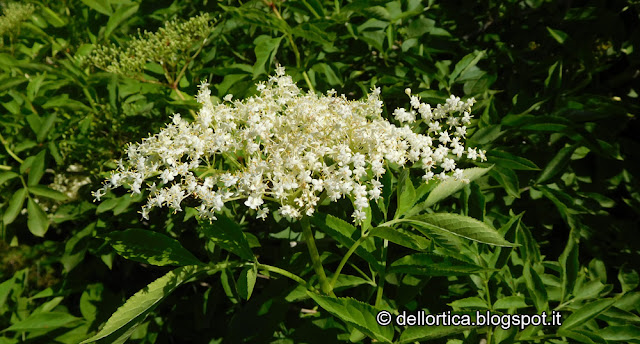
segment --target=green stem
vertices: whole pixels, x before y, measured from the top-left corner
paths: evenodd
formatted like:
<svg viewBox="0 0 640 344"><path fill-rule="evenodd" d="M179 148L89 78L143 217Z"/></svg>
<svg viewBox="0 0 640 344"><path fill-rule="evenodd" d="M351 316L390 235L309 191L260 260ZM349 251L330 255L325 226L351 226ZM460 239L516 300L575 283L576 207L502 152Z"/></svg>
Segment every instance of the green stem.
<svg viewBox="0 0 640 344"><path fill-rule="evenodd" d="M166 65L166 63L162 62L161 61L161 65L163 69L165 77L166 78L169 85L171 85L174 83L174 79L172 78L168 69Z"/></svg>
<svg viewBox="0 0 640 344"><path fill-rule="evenodd" d="M283 22L287 29L284 33L291 47L295 57L296 63L296 67L300 69L302 68L301 55L297 46L294 41L293 35L291 33L291 28L284 18L282 16L277 8L273 3L266 0L263 0L264 3L272 9L277 18ZM311 91L315 93L315 90L305 70L303 75L308 86Z"/></svg>
<svg viewBox="0 0 640 344"><path fill-rule="evenodd" d="M361 236L350 248L342 259L333 276L332 277L330 284L331 288L333 288L338 279L343 268L346 264L348 260L350 257L361 244L365 240L368 238L368 235L364 234L366 235Z"/></svg>
<svg viewBox="0 0 640 344"><path fill-rule="evenodd" d="M303 75L306 82L310 90L314 93L316 92L315 89L312 84L308 75L306 71L303 71Z"/></svg>
<svg viewBox="0 0 640 344"><path fill-rule="evenodd" d="M328 295L335 296L327 278L321 262L320 257L315 242L313 233L310 226L309 220L307 216L303 216L301 220L301 224L303 232L303 235L307 245L311 259L313 267L319 279L322 292Z"/></svg>
<svg viewBox="0 0 640 344"><path fill-rule="evenodd" d="M25 161L24 160L20 158L9 148L8 143L2 135L1 133L0 136L0 141L9 155L15 159L15 160L21 164Z"/></svg>
<svg viewBox="0 0 640 344"><path fill-rule="evenodd" d="M375 304L375 307L379 307L382 300L383 293L386 275L386 265L388 246L388 240L385 239L383 244L382 261L383 269L381 273L379 275L378 282L378 286Z"/></svg>
<svg viewBox="0 0 640 344"><path fill-rule="evenodd" d="M156 80L152 80L144 78L143 76L136 75L134 76L126 76L132 78L141 82L153 84L171 88L171 85Z"/></svg>
<svg viewBox="0 0 640 344"><path fill-rule="evenodd" d="M321 19L321 17L315 10L308 2L303 0L304 1L302 1L305 6L313 15L316 19Z"/></svg>
<svg viewBox="0 0 640 344"><path fill-rule="evenodd" d="M486 296L486 300L490 311L493 311L492 306L490 294L490 291L488 283L488 277L485 272L484 277L484 284ZM487 344L491 344L492 343L493 331L493 327L489 325L487 332Z"/></svg>
<svg viewBox="0 0 640 344"><path fill-rule="evenodd" d="M262 264L257 264L258 269L262 269L268 271L279 274L290 279L295 281L302 285L303 285L312 291L315 291L315 288L312 286L306 281L300 277L288 271L274 266Z"/></svg>
<svg viewBox="0 0 640 344"><path fill-rule="evenodd" d="M206 42L207 41L203 41L202 43L194 55L193 55L185 61L185 64L176 77L173 83L173 85L177 90L177 86L180 81L186 72L187 68L192 61L197 57L202 50Z"/></svg>

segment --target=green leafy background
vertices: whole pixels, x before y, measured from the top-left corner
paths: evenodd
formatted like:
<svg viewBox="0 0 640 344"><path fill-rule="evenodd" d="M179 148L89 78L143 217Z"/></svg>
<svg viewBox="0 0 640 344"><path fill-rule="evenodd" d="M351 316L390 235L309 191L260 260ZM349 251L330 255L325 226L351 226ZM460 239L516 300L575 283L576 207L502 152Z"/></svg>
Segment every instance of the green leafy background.
<svg viewBox="0 0 640 344"><path fill-rule="evenodd" d="M385 342L499 343L532 342L573 343L640 342L640 259L640 220L638 93L640 89L640 4L636 1L376 1L372 0L226 1L32 0L34 12L0 37L0 343L300 343ZM311 220L322 262L333 281L335 297L321 295L299 226L275 215L262 222L238 204L228 205L215 223L199 223L192 208L177 214L156 209L150 221L141 221L139 211L145 196L132 197L123 190L108 194L97 204L91 196L124 154L126 144L158 132L175 112L193 116L198 83L208 80L215 101L230 93L240 99L256 93L255 82L266 80L279 62L302 88L323 92L334 89L356 100L378 85L387 110L407 105L406 87L434 105L452 94L477 98L467 144L487 150L488 162L465 166L471 184L423 184L417 171L402 171L391 165L384 179L383 201L370 204L370 228L363 232L349 224L351 202L325 203ZM168 20L185 20L207 12L212 26L165 74L159 64L149 61L139 76L104 72L83 61L99 45L125 46L140 30L156 31ZM563 326L515 328L485 327L382 327L375 324L375 311L489 311L507 314L561 311ZM339 275L330 275L356 241L358 245Z"/></svg>

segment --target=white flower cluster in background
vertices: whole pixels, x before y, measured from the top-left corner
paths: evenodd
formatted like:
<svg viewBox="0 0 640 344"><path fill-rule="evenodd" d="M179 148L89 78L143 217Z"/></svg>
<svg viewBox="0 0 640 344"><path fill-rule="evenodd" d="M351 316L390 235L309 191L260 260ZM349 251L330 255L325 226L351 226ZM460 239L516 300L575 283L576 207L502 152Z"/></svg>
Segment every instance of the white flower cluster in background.
<svg viewBox="0 0 640 344"><path fill-rule="evenodd" d="M53 182L48 186L52 189L62 193L70 200L76 200L78 197L78 192L82 186L89 184L91 180L88 176L81 174L84 170L83 166L78 164L73 164L68 166L67 173L56 173Z"/></svg>
<svg viewBox="0 0 640 344"><path fill-rule="evenodd" d="M428 135L416 134L408 126L398 127L382 118L382 102L379 98L380 91L377 87L363 101L350 101L331 90L326 96L302 92L279 66L268 82L257 84L259 95L243 100L232 101L229 94L221 104L212 104L207 83L201 85L197 100L202 106L195 120L190 123L176 114L170 124L159 133L128 147L126 162L121 162L103 187L94 193L97 200L109 190L126 184L134 194L140 193L145 185L150 189L150 195L141 215L147 219L151 208L165 206L180 212L182 201L188 197L197 200L199 216L213 220L227 201L243 199L246 206L256 211L258 218L265 219L269 211L265 201L280 203L279 213L290 219L313 215L323 192L332 202L347 196L354 204L353 221L361 224L370 201L381 197L382 183L378 180L385 172L385 161L402 166L415 164L424 170L424 180L454 178L462 178L462 172L453 160L466 154L469 159L485 159L483 151L464 147L464 139L473 99L464 102L453 96L445 103L432 109L407 89L413 110L398 109L393 112L399 122L415 122L417 113L428 126ZM222 170L218 169L221 159L226 162Z"/></svg>

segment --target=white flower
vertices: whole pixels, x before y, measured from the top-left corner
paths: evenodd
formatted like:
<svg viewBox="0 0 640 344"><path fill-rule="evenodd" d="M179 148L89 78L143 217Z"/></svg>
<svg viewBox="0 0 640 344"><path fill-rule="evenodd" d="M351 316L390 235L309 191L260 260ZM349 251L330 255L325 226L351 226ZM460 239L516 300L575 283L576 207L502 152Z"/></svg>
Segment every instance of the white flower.
<svg viewBox="0 0 640 344"><path fill-rule="evenodd" d="M455 168L455 164L454 160L449 158L445 158L443 164L442 162L441 166L445 171L449 171L454 169Z"/></svg>
<svg viewBox="0 0 640 344"><path fill-rule="evenodd" d="M421 164L426 182L435 178L445 180L452 172L455 178L462 177L453 157L461 157L466 150L468 159L486 159L484 151L465 147L463 142L473 100L462 101L454 95L434 108L407 90L412 110L396 109L392 112L399 122L414 122L418 111L428 128L427 134L415 134L408 125L398 127L383 119L379 88L375 88L364 100L352 101L332 90L326 96L302 92L279 65L267 82L257 84L258 95L242 100L231 101L232 95L225 96L225 102L213 105L207 83L201 84L196 98L202 107L193 122L184 120L177 113L161 132L127 147L127 160L119 163L102 188L92 193L98 201L108 190L121 186L128 186L134 194L141 192L147 182L151 191L142 212L143 218L148 218L153 207L168 207L179 212L182 208L181 202L188 197L199 203L196 208L200 217L215 220L215 213L221 211L227 201L245 198L244 205L257 211L257 218L265 219L270 209L264 204L267 199L280 204L278 212L289 219L298 219L302 216L312 216L318 205L320 195L325 191L329 200L336 201L344 197L353 200L354 210L352 217L357 224L366 218L365 210L369 205L369 201L381 198L383 185L378 179L387 172L387 163L401 165Z"/></svg>
<svg viewBox="0 0 640 344"><path fill-rule="evenodd" d="M422 179L426 182L427 182L433 179L434 177L434 173L431 171L429 171L423 175Z"/></svg>
<svg viewBox="0 0 640 344"><path fill-rule="evenodd" d="M475 148L468 147L468 151L467 158L470 159L475 160L478 156L478 154Z"/></svg>
<svg viewBox="0 0 640 344"><path fill-rule="evenodd" d="M95 201L100 201L101 197L105 195L106 193L106 189L99 189L97 190L92 192L92 194L94 197Z"/></svg>
<svg viewBox="0 0 640 344"><path fill-rule="evenodd" d="M430 105L422 103L422 104L419 105L418 111L421 115L424 120L429 121L433 116Z"/></svg>
<svg viewBox="0 0 640 344"><path fill-rule="evenodd" d="M258 209L257 216L257 218L265 220L269 212L269 208L265 207L261 207L263 208Z"/></svg>
<svg viewBox="0 0 640 344"><path fill-rule="evenodd" d="M353 218L356 223L360 223L366 219L366 213L363 211L359 210L355 210L352 215Z"/></svg>
<svg viewBox="0 0 640 344"><path fill-rule="evenodd" d="M412 112L408 112L404 109L403 108L399 108L395 110L394 111L393 116L394 114L395 119L402 123L405 122L411 122L415 121L415 117Z"/></svg>
<svg viewBox="0 0 640 344"><path fill-rule="evenodd" d="M289 219L296 219L300 217L300 214L298 210L294 208L289 205L283 205L279 210L280 214L285 217Z"/></svg>
<svg viewBox="0 0 640 344"><path fill-rule="evenodd" d="M485 155L486 153L486 151L482 150L478 150L478 157L479 157L481 161L485 161L487 160Z"/></svg>
<svg viewBox="0 0 640 344"><path fill-rule="evenodd" d="M438 140L442 143L445 144L451 141L451 140L447 131L443 131L445 132L442 132Z"/></svg>
<svg viewBox="0 0 640 344"><path fill-rule="evenodd" d="M454 147L451 151L451 153L456 155L459 159L463 154L464 152L464 148L462 145L458 144L453 146Z"/></svg>
<svg viewBox="0 0 640 344"><path fill-rule="evenodd" d="M411 96L410 99L410 103L413 108L417 109L419 108L421 103L420 102L419 98L415 96Z"/></svg>
<svg viewBox="0 0 640 344"><path fill-rule="evenodd" d="M220 180L223 182L225 187L230 187L236 184L238 180L238 177L234 176L229 173L225 173L220 176Z"/></svg>
<svg viewBox="0 0 640 344"><path fill-rule="evenodd" d="M264 203L264 202L261 197L252 195L248 197L244 204L248 207L255 210L256 209L261 205Z"/></svg>

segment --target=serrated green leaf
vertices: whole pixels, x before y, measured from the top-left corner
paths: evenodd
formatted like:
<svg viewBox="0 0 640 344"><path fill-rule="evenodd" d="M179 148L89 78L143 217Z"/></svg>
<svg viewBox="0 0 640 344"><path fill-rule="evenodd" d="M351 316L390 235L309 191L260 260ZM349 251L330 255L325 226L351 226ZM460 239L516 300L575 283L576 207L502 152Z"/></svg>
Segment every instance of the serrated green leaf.
<svg viewBox="0 0 640 344"><path fill-rule="evenodd" d="M640 327L632 325L624 325L620 326L609 326L605 328L598 331L598 334L604 339L608 341L624 341L637 340L640 336Z"/></svg>
<svg viewBox="0 0 640 344"><path fill-rule="evenodd" d="M457 334L475 328L472 326L411 326L401 333L399 341L400 344L406 344L431 340Z"/></svg>
<svg viewBox="0 0 640 344"><path fill-rule="evenodd" d="M318 63L313 66L312 69L317 72L323 75L323 79L330 85L335 86L342 85L343 83L332 67L332 66L326 63Z"/></svg>
<svg viewBox="0 0 640 344"><path fill-rule="evenodd" d="M604 320L610 324L631 324L640 325L640 316L628 311L625 311L614 306L612 306L604 312L598 316L598 319Z"/></svg>
<svg viewBox="0 0 640 344"><path fill-rule="evenodd" d="M237 255L243 259L253 261L254 259L254 255L250 247L249 243L240 226L230 219L223 215L220 215L216 220L211 223L203 220L199 222L202 232L217 245Z"/></svg>
<svg viewBox="0 0 640 344"><path fill-rule="evenodd" d="M199 260L181 245L179 241L156 232L140 229L128 229L128 230L111 233L105 237L109 243L118 254L128 259L158 266L173 265L183 266L188 265L197 265L202 264Z"/></svg>
<svg viewBox="0 0 640 344"><path fill-rule="evenodd" d="M430 228L421 225L410 223L412 227L431 240L437 245L442 247L450 252L460 252L464 250L466 245L466 239L452 233Z"/></svg>
<svg viewBox="0 0 640 344"><path fill-rule="evenodd" d="M463 215L443 213L435 213L411 217L405 220L414 225L429 227L429 229L443 231L478 242L499 246L512 247L516 245L505 240L496 230L485 223Z"/></svg>
<svg viewBox="0 0 640 344"><path fill-rule="evenodd" d="M547 26L546 28L547 30L550 34L558 43L563 44L565 44L564 43L568 37L568 34L560 30L554 29L551 28Z"/></svg>
<svg viewBox="0 0 640 344"><path fill-rule="evenodd" d="M494 141L507 131L501 131L502 126L498 124L494 124L481 128L474 132L472 136L468 140L468 145L485 144L490 143Z"/></svg>
<svg viewBox="0 0 640 344"><path fill-rule="evenodd" d="M475 66L485 55L485 51L475 51L467 55L462 58L456 65L453 71L450 75L449 80L449 85L453 84L459 76L469 69Z"/></svg>
<svg viewBox="0 0 640 344"><path fill-rule="evenodd" d="M121 23L134 14L138 11L139 5L134 3L135 4L124 5L118 8L110 17L105 27L104 36L105 39L108 39L111 34Z"/></svg>
<svg viewBox="0 0 640 344"><path fill-rule="evenodd" d="M510 241L515 241L518 227L520 226L520 222L522 217L524 213L519 214L511 217L509 221L501 227L498 231L500 235L504 236L505 240ZM494 253L489 260L490 266L495 268L500 269L506 264L510 256L513 249L511 248L497 248Z"/></svg>
<svg viewBox="0 0 640 344"><path fill-rule="evenodd" d="M323 296L307 291L307 294L321 307L333 315L345 322L355 327L360 331L380 342L391 343L393 339L394 333L393 326L382 326L377 323L376 316L381 309L378 309L373 306L361 302L351 298L335 298Z"/></svg>
<svg viewBox="0 0 640 344"><path fill-rule="evenodd" d="M14 277L10 278L4 282L0 283L0 310L4 306L7 299L13 288L15 281L15 274Z"/></svg>
<svg viewBox="0 0 640 344"><path fill-rule="evenodd" d="M566 147L562 148L547 165L541 173L538 178L536 182L537 184L543 183L547 181L556 175L563 170L566 165L570 162L570 158L573 153L578 146L576 145Z"/></svg>
<svg viewBox="0 0 640 344"><path fill-rule="evenodd" d="M423 251L428 248L430 244L429 240L423 237L407 231L398 228L384 227L375 227L369 232L369 236L373 236L382 238L399 245L419 251Z"/></svg>
<svg viewBox="0 0 640 344"><path fill-rule="evenodd" d="M571 329L577 327L594 318L604 312L616 302L617 298L606 298L604 299L599 299L584 305L576 310L568 317L564 320L560 328L562 330L566 330Z"/></svg>
<svg viewBox="0 0 640 344"><path fill-rule="evenodd" d="M292 34L298 37L303 38L311 42L315 42L320 44L327 45L333 44L336 39L336 34L333 32L329 32L325 31L323 23L314 23L304 22L292 30Z"/></svg>
<svg viewBox="0 0 640 344"><path fill-rule="evenodd" d="M60 192L56 190L51 189L45 186L40 185L36 185L34 186L30 186L29 188L29 192L35 195L45 197L56 200L57 201L65 201L67 198L67 196Z"/></svg>
<svg viewBox="0 0 640 344"><path fill-rule="evenodd" d="M567 337L580 343L593 344L597 343L590 337L583 332L570 330L567 330L562 329L558 331L558 335L565 337Z"/></svg>
<svg viewBox="0 0 640 344"><path fill-rule="evenodd" d="M559 257L558 261L562 270L562 288L563 292L562 296L562 300L566 300L572 292L578 275L578 271L580 267L578 259L579 236L576 229L572 229L569 236L566 246L562 253Z"/></svg>
<svg viewBox="0 0 640 344"><path fill-rule="evenodd" d="M94 336L79 344L89 343L99 341L105 343L113 343L119 340L123 342L128 338L135 327L140 324L153 309L180 285L201 273L210 270L217 270L211 267L197 266L184 266L171 271L148 285L127 300L124 305L116 310L107 321L103 328Z"/></svg>
<svg viewBox="0 0 640 344"><path fill-rule="evenodd" d="M422 207L430 207L436 203L450 196L460 190L467 184L461 180L455 180L452 178L448 178L448 179L438 184L429 194ZM463 170L463 179L468 179L469 181L473 181L487 173L491 168L483 168L476 167Z"/></svg>
<svg viewBox="0 0 640 344"><path fill-rule="evenodd" d="M345 247L348 248L352 246L358 238L354 239L357 229L347 222L334 216L317 212L310 219L313 224ZM375 269L379 272L382 267L373 254L374 248L365 241L356 249L355 254L367 261Z"/></svg>
<svg viewBox="0 0 640 344"><path fill-rule="evenodd" d="M538 312L548 311L548 299L547 292L546 288L539 275L531 265L528 260L523 267L523 274L529 295L533 301L533 302Z"/></svg>
<svg viewBox="0 0 640 344"><path fill-rule="evenodd" d="M113 14L112 9L109 3L109 0L81 0L84 4L97 11L98 12L108 16L110 16Z"/></svg>
<svg viewBox="0 0 640 344"><path fill-rule="evenodd" d="M33 101L36 97L41 86L42 86L47 75L46 71L45 73L40 74L39 72L36 76L31 77L27 86L27 96L30 101ZM32 114L28 118L39 120L39 116L36 114ZM32 125L32 129L37 133L36 127ZM38 122L40 121L35 121Z"/></svg>
<svg viewBox="0 0 640 344"><path fill-rule="evenodd" d="M487 309L489 308L485 300L478 297L470 297L457 300L447 304L451 307L458 309L468 308L477 309Z"/></svg>
<svg viewBox="0 0 640 344"><path fill-rule="evenodd" d="M58 328L80 320L80 318L75 317L66 312L56 311L54 312L44 312L32 314L24 320L20 321L1 331L0 332L14 331L17 332L27 332L39 330L48 330Z"/></svg>
<svg viewBox="0 0 640 344"><path fill-rule="evenodd" d="M486 153L488 163L494 163L497 165L514 170L541 170L536 164L529 160L512 154L504 151L496 150L491 150Z"/></svg>
<svg viewBox="0 0 640 344"><path fill-rule="evenodd" d="M463 92L467 95L475 95L482 94L488 90L492 84L496 81L497 77L495 74L487 74L484 72L482 72L481 76L464 82L463 87ZM460 80L456 81L459 82Z"/></svg>
<svg viewBox="0 0 640 344"><path fill-rule="evenodd" d="M20 175L16 173L11 171L6 171L4 172L0 172L0 186L7 181L17 177Z"/></svg>
<svg viewBox="0 0 640 344"><path fill-rule="evenodd" d="M37 203L33 199L29 198L27 206L28 214L28 227L31 233L39 237L43 237L47 231L49 227L49 221L47 215Z"/></svg>
<svg viewBox="0 0 640 344"><path fill-rule="evenodd" d="M405 256L393 262L389 268L389 272L401 273L405 273L413 275L438 276L454 276L467 275L490 270L485 268L450 257L446 257L433 254L421 253L416 253Z"/></svg>
<svg viewBox="0 0 640 344"><path fill-rule="evenodd" d="M64 253L60 259L60 262L64 265L65 272L69 272L83 260L88 249L87 241L92 237L91 235L95 229L96 222L92 222L83 229L68 239L65 244Z"/></svg>
<svg viewBox="0 0 640 344"><path fill-rule="evenodd" d="M95 283L87 286L80 298L79 307L82 315L90 324L94 321L99 312L98 310L98 306L103 297L104 291L104 286L100 283Z"/></svg>
<svg viewBox="0 0 640 344"><path fill-rule="evenodd" d="M515 198L519 198L520 196L519 181L517 175L511 169L498 166L494 166L492 170L488 174L497 181L505 190L509 195Z"/></svg>
<svg viewBox="0 0 640 344"><path fill-rule="evenodd" d="M48 23L58 28L62 27L66 25L66 22L63 20L53 11L49 8L43 6L41 7L43 15L46 17Z"/></svg>
<svg viewBox="0 0 640 344"><path fill-rule="evenodd" d="M23 208L24 201L27 195L27 189L22 188L15 192L9 201L9 204L3 215L3 221L5 225L12 223Z"/></svg>
<svg viewBox="0 0 640 344"><path fill-rule="evenodd" d="M640 283L640 279L637 271L629 267L628 263L625 263L619 268L618 279L620 282L622 289L623 293L625 293L634 290Z"/></svg>
<svg viewBox="0 0 640 344"><path fill-rule="evenodd" d="M415 201L416 194L415 189L411 181L409 171L408 169L403 169L398 182L397 195L397 199L398 201L396 213L394 217L397 218L401 216L414 205Z"/></svg>
<svg viewBox="0 0 640 344"><path fill-rule="evenodd" d="M263 35L254 40L255 48L256 61L253 67L253 78L255 79L262 74L266 74L266 68L270 66L276 54L280 44L284 36L273 38Z"/></svg>
<svg viewBox="0 0 640 344"><path fill-rule="evenodd" d="M47 116L46 116L39 129L37 133L37 140L38 142L42 142L47 136L47 135L53 126L54 123L57 117L55 113L52 113Z"/></svg>
<svg viewBox="0 0 640 344"><path fill-rule="evenodd" d="M73 99L69 98L69 94L63 94L61 95L55 96L48 99L42 106L45 109L61 108L70 110L75 111L80 111L89 112L93 110L83 103ZM88 115L86 119L91 119ZM90 123L88 122L80 122L83 123Z"/></svg>
<svg viewBox="0 0 640 344"><path fill-rule="evenodd" d="M46 151L42 150L35 156L30 166L28 174L28 186L37 185L44 174L45 166L45 155Z"/></svg>
<svg viewBox="0 0 640 344"><path fill-rule="evenodd" d="M244 267L236 284L236 287L239 295L246 300L250 298L255 285L256 280L257 276L257 272L254 266Z"/></svg>
<svg viewBox="0 0 640 344"><path fill-rule="evenodd" d="M514 296L509 296L498 299L493 305L493 309L512 309L525 308L530 307L526 303L524 297L518 296L512 295Z"/></svg>
<svg viewBox="0 0 640 344"><path fill-rule="evenodd" d="M640 290L635 292L629 292L619 297L617 301L615 302L614 306L621 309L626 311L630 311L636 308L639 303L640 305Z"/></svg>

